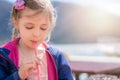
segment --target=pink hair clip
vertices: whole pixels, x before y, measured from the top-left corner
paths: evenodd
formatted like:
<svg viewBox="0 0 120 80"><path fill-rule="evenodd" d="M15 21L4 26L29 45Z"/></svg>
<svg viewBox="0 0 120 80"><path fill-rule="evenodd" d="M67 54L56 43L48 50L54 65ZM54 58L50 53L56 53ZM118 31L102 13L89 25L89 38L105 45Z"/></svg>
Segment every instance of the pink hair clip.
<svg viewBox="0 0 120 80"><path fill-rule="evenodd" d="M25 4L24 0L16 0L15 4L14 5L15 9L18 10L23 10L25 8Z"/></svg>

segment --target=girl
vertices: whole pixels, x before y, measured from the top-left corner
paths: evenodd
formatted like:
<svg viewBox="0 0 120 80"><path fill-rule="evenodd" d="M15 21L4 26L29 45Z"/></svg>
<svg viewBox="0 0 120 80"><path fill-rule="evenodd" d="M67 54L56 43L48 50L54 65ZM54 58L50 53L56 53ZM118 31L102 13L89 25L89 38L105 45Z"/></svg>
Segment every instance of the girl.
<svg viewBox="0 0 120 80"><path fill-rule="evenodd" d="M14 5L12 10L12 14L11 16L14 27L13 32L13 37L12 35L13 40L7 43L3 46L0 49L0 80L73 80L72 73L70 68L66 60L61 51L60 51L53 47L46 44L47 43L43 41L47 38L48 38L51 31L55 25L55 15L53 7L50 1L48 0L17 0Z"/></svg>

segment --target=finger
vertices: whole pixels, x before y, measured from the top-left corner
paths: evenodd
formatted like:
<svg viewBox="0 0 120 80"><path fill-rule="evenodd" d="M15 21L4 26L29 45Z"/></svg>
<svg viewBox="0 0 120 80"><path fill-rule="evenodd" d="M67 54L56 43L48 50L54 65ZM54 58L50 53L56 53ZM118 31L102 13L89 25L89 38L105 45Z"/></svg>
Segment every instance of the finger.
<svg viewBox="0 0 120 80"><path fill-rule="evenodd" d="M24 79L28 77L31 73L32 72L37 69L35 65L33 64L28 64L24 65L21 65L19 69L19 74L22 79Z"/></svg>
<svg viewBox="0 0 120 80"><path fill-rule="evenodd" d="M41 57L38 56L36 57L40 62L41 58Z"/></svg>
<svg viewBox="0 0 120 80"><path fill-rule="evenodd" d="M29 74L38 68L37 67L36 65L31 63L32 64L26 64L26 66L24 67L26 67L25 71Z"/></svg>
<svg viewBox="0 0 120 80"><path fill-rule="evenodd" d="M41 59L40 60L37 56L35 59L36 64L39 65L40 65Z"/></svg>

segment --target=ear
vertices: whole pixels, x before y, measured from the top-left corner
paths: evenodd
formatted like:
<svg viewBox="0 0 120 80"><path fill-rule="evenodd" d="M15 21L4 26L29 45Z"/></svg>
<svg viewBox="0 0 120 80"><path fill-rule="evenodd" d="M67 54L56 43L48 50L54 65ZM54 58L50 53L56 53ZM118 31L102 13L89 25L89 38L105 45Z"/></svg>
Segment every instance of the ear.
<svg viewBox="0 0 120 80"><path fill-rule="evenodd" d="M16 29L18 28L17 20L14 18L12 18L12 20L13 24Z"/></svg>

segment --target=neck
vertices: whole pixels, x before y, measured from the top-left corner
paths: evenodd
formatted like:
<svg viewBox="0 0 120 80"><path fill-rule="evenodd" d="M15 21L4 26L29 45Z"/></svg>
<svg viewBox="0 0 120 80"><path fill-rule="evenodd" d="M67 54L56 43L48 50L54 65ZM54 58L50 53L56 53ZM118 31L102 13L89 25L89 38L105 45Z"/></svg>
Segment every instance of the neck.
<svg viewBox="0 0 120 80"><path fill-rule="evenodd" d="M19 43L19 47L22 48L26 49L27 50L34 50L34 48L31 48L24 44L24 42L20 39Z"/></svg>

